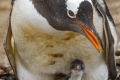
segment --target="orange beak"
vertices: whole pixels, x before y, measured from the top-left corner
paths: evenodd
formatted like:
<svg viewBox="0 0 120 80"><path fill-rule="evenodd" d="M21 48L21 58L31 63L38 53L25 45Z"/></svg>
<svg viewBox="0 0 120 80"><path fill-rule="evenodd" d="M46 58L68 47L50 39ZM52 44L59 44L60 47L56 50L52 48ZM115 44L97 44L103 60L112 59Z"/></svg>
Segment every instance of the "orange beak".
<svg viewBox="0 0 120 80"><path fill-rule="evenodd" d="M100 43L98 39L93 32L83 26L78 22L76 20L75 24L79 26L84 32L89 40L93 45L99 52L101 51L101 47Z"/></svg>

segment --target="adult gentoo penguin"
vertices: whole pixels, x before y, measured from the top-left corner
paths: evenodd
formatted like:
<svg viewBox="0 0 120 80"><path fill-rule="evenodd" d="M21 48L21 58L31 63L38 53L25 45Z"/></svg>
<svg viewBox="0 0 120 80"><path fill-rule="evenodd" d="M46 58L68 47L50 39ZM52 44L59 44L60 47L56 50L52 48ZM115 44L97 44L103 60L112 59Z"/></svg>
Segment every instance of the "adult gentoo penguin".
<svg viewBox="0 0 120 80"><path fill-rule="evenodd" d="M71 62L77 58L77 59L81 59L84 63L86 67L86 68L83 75L82 80L107 80L108 78L108 74L113 80L116 76L116 70L114 56L117 39L116 31L114 25L114 23L108 9L104 0L49 0L13 0L12 3L13 7L10 16L10 21L8 31L4 45L7 54L11 64L19 80L53 80L54 78L54 74L59 73L68 74L70 70L69 71L69 66Z"/></svg>

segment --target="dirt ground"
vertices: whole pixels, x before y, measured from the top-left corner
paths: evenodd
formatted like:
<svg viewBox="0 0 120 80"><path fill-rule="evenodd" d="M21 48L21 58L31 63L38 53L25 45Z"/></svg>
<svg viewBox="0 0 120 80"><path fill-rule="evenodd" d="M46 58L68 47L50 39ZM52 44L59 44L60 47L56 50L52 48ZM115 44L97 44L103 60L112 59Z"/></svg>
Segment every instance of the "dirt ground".
<svg viewBox="0 0 120 80"><path fill-rule="evenodd" d="M8 27L8 23L9 15L11 7L10 0L0 0L0 65L6 65L4 66L9 65L8 62L8 61L5 54L3 47L3 43L6 32ZM110 9L110 11L114 19L115 23L117 27L117 32L120 39L120 34L119 36L120 32L120 0L106 0L107 3Z"/></svg>

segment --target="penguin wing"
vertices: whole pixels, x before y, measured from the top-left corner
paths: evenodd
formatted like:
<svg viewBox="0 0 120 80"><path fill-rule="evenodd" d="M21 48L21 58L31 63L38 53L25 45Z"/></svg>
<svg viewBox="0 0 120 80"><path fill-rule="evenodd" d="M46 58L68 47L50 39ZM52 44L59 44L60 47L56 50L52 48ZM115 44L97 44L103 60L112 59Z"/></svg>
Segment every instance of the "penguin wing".
<svg viewBox="0 0 120 80"><path fill-rule="evenodd" d="M15 66L15 59L14 55L16 54L14 54L15 52L14 48L15 50L14 43L12 32L11 25L11 18L12 8L11 10L9 20L9 24L6 36L4 42L4 44L3 45L7 56L11 66L13 68L14 74L16 72L15 69L16 71ZM12 0L12 4L13 2L14 1L16 0Z"/></svg>
<svg viewBox="0 0 120 80"><path fill-rule="evenodd" d="M6 37L5 36L4 45L3 43L5 51L11 66L13 69L14 72L15 70L15 63L14 50L14 42L12 40L12 34L11 25L9 23L9 25Z"/></svg>
<svg viewBox="0 0 120 80"><path fill-rule="evenodd" d="M104 8L99 4L99 0L98 1L97 3L97 0L96 1L96 3L95 4L99 13L102 15L104 22L104 29L105 41L105 45L106 49L105 47L106 54L106 58L108 65L109 71L109 75L111 79L115 79L117 75L116 65L115 60L115 42L116 44L115 40L116 41L113 36L111 30L110 25L111 27L110 23L114 24L112 25L115 26L114 23L112 16L110 15L109 10L105 2L106 1L103 1L105 8ZM107 10L108 12L106 12Z"/></svg>
<svg viewBox="0 0 120 80"><path fill-rule="evenodd" d="M8 29L7 34L4 41L4 48L9 61L11 66L12 67L14 72L15 72L15 63L14 50L14 42L12 40L12 35L11 24L9 22L9 25Z"/></svg>

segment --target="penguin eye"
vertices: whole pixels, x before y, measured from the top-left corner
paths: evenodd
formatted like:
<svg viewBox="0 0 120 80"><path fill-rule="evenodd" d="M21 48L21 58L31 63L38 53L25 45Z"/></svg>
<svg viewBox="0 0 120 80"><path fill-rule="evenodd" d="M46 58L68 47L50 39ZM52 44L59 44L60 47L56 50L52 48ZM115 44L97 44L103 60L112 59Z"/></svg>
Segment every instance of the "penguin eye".
<svg viewBox="0 0 120 80"><path fill-rule="evenodd" d="M85 65L82 65L82 69L85 69Z"/></svg>
<svg viewBox="0 0 120 80"><path fill-rule="evenodd" d="M67 13L70 18L76 18L76 15L73 11L69 10L68 9Z"/></svg>

